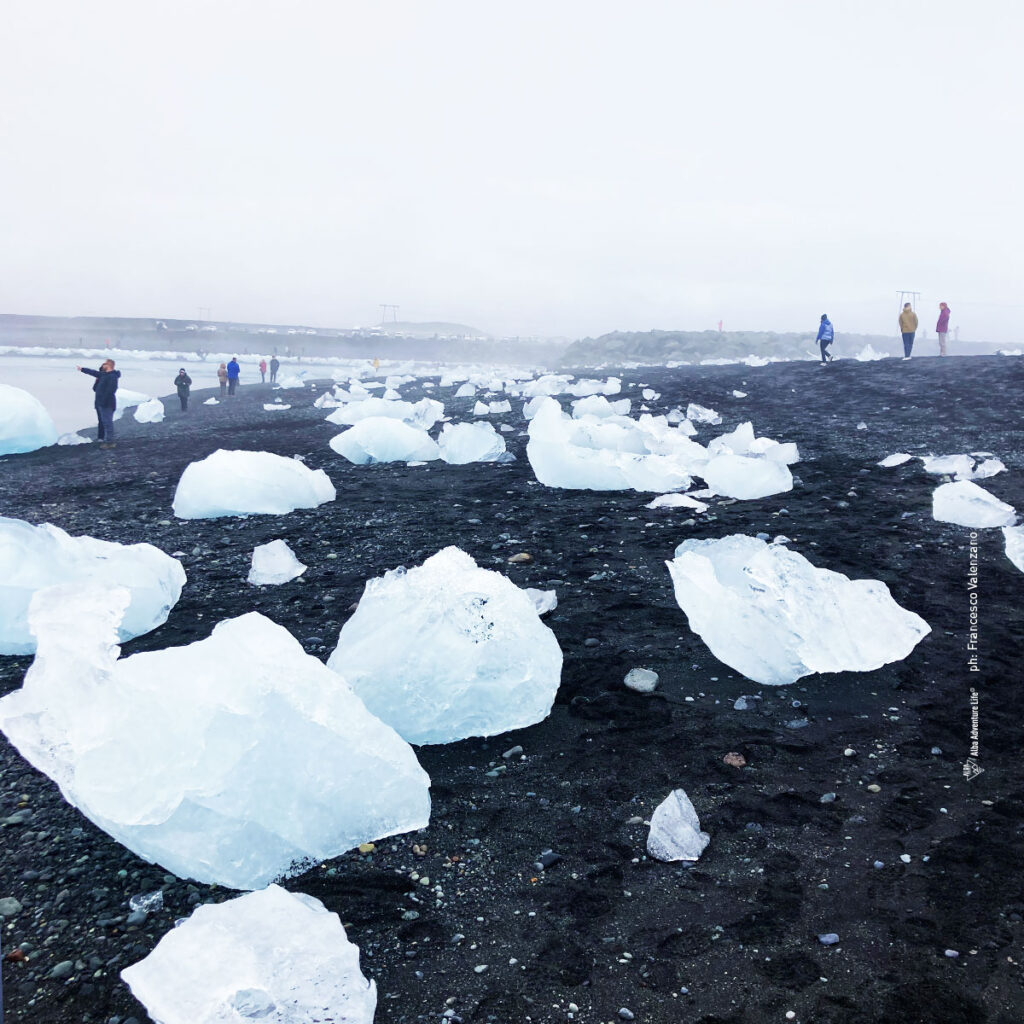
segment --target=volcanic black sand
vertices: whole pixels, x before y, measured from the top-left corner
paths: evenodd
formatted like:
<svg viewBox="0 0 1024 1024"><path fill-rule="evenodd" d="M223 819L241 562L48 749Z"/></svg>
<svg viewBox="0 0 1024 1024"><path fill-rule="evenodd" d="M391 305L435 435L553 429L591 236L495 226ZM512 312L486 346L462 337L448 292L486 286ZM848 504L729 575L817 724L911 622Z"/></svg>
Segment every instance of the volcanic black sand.
<svg viewBox="0 0 1024 1024"><path fill-rule="evenodd" d="M521 408L491 421L511 423L514 465L353 467L327 448L333 432L310 389L286 392L290 412L263 412L270 388L244 386L235 400L179 413L172 398L162 425L125 424L116 450L57 448L2 460L1 513L121 542L149 541L180 556L190 579L166 626L124 647L127 654L205 638L217 620L257 609L287 627L315 656L326 659L365 580L454 544L523 585L558 590L559 608L546 618L566 655L561 688L550 718L520 732L417 751L433 782L431 827L337 859L285 882L338 912L378 988L380 1024L440 1019L501 1022L618 1021L623 1007L640 1022L1017 1022L1024 1018L1022 977L1024 776L1018 744L1022 575L1005 557L999 530L980 532L980 673L968 673L968 529L933 522L930 497L936 484L917 460L887 471L874 464L890 453L994 452L1009 469L982 485L1024 510L1024 461L1020 417L1024 362L980 357L818 365L807 363L623 371L625 385L641 382L662 393L652 412L694 401L720 410L724 424L700 430L702 442L751 418L758 433L800 444L794 491L759 501L716 501L707 515L645 510L648 495L558 491L536 484L525 454ZM233 893L176 879L131 855L63 801L56 788L0 739L0 893L23 906L1 926L4 953L23 948L29 960L3 963L7 1021L58 1022L147 1020L118 976L198 902L224 900ZM782 533L813 563L859 578L882 579L900 604L924 616L932 630L906 660L869 673L812 676L786 688L757 687L714 659L676 606L664 562L683 538ZM339 490L336 502L289 516L182 522L170 513L175 484L186 465L220 447L270 450L327 470ZM646 819L676 786L689 793L712 842L694 867L664 864L645 858ZM244 582L253 546L283 536L309 568L302 581L258 590ZM971 686L979 691L980 776L966 782ZM161 888L165 908L129 927L128 897ZM469 419L473 400L411 384L402 397L442 397L454 419ZM623 676L638 665L660 673L660 689L646 697L623 688ZM17 688L29 659L0 657L0 692ZM532 865L550 847L563 858L544 872ZM737 696L759 693L756 710L733 710ZM744 755L746 768L722 763L730 751ZM526 551L533 561L509 565L509 556ZM517 744L525 755L502 759Z"/></svg>

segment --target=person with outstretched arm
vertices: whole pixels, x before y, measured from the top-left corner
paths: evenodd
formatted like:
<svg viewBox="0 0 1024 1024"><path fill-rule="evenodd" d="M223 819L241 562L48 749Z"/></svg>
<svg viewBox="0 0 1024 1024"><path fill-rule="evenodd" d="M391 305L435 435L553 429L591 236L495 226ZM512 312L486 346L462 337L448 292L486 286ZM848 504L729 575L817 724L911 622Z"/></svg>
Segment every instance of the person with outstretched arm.
<svg viewBox="0 0 1024 1024"><path fill-rule="evenodd" d="M185 368L180 368L178 375L174 380L174 384L176 388L180 403L182 412L187 411L190 391L192 383L192 379L186 372Z"/></svg>
<svg viewBox="0 0 1024 1024"><path fill-rule="evenodd" d="M940 311L936 327L939 346L939 356L947 356L947 338L951 311L946 302L940 302Z"/></svg>
<svg viewBox="0 0 1024 1024"><path fill-rule="evenodd" d="M226 367L228 387L228 395L233 396L239 381L240 371L240 366L237 360L237 357L233 357Z"/></svg>
<svg viewBox="0 0 1024 1024"><path fill-rule="evenodd" d="M823 366L832 361L834 357L827 350L834 340L834 328L827 315L822 313L816 339L820 346L821 356L821 365Z"/></svg>
<svg viewBox="0 0 1024 1024"><path fill-rule="evenodd" d="M95 395L94 404L98 420L98 438L101 448L111 449L115 446L113 418L116 407L116 393L121 372L115 369L115 361L107 358L98 371L77 365L76 370L95 378L93 389Z"/></svg>
<svg viewBox="0 0 1024 1024"><path fill-rule="evenodd" d="M899 316L899 325L902 337L904 349L904 361L910 360L916 332L918 325L918 318L910 302L906 302Z"/></svg>

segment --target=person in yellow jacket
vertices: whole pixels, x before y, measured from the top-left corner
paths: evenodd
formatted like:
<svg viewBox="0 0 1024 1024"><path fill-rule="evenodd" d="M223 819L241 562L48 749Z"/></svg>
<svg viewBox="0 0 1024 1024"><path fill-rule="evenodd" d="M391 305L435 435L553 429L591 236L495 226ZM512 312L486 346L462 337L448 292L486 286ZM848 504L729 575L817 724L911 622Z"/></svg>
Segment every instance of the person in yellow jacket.
<svg viewBox="0 0 1024 1024"><path fill-rule="evenodd" d="M904 361L909 360L911 356L914 340L918 324L918 318L910 303L906 302L899 316L899 325L902 336L904 351Z"/></svg>

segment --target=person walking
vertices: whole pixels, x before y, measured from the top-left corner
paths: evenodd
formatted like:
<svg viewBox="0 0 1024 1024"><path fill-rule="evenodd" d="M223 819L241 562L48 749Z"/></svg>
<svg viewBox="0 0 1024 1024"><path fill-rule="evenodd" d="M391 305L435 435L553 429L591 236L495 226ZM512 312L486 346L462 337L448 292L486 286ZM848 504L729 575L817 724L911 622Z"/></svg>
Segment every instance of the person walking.
<svg viewBox="0 0 1024 1024"><path fill-rule="evenodd" d="M910 360L916 332L918 325L918 318L910 302L906 302L899 316L899 325L902 337L904 349L904 361Z"/></svg>
<svg viewBox="0 0 1024 1024"><path fill-rule="evenodd" d="M233 396L239 381L240 371L240 366L237 360L237 357L233 357L231 361L227 364L228 390L228 395Z"/></svg>
<svg viewBox="0 0 1024 1024"><path fill-rule="evenodd" d="M217 375L220 387L220 395L222 399L225 396L228 379L226 364L222 362L218 368Z"/></svg>
<svg viewBox="0 0 1024 1024"><path fill-rule="evenodd" d="M115 361L107 358L98 370L77 366L76 370L95 378L93 389L95 395L94 404L98 420L98 430L97 437L101 448L110 449L115 446L114 436L113 417L116 410L116 393L121 372L115 369Z"/></svg>
<svg viewBox="0 0 1024 1024"><path fill-rule="evenodd" d="M940 311L936 328L939 346L939 356L947 356L947 338L949 321L951 312L946 302L940 302Z"/></svg>
<svg viewBox="0 0 1024 1024"><path fill-rule="evenodd" d="M828 318L827 314L822 314L816 339L820 346L821 356L821 366L825 365L833 360L833 355L827 351L834 339L834 329L832 324Z"/></svg>
<svg viewBox="0 0 1024 1024"><path fill-rule="evenodd" d="M190 391L192 380L186 372L185 368L180 368L177 376L174 380L174 384L176 388L180 403L182 412L187 411Z"/></svg>
<svg viewBox="0 0 1024 1024"><path fill-rule="evenodd" d="M280 363L276 355L271 357L270 366L270 380L271 384L276 383L277 376L280 365Z"/></svg>
<svg viewBox="0 0 1024 1024"><path fill-rule="evenodd" d="M267 361L262 357L259 364L259 370L261 377L261 383L265 383L266 381Z"/></svg>

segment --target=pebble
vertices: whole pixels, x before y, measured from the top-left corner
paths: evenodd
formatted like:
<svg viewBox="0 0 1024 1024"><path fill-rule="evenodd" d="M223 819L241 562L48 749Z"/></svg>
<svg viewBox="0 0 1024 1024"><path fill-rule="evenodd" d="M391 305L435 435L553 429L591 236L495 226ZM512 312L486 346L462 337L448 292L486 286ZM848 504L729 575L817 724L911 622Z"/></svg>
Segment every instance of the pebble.
<svg viewBox="0 0 1024 1024"><path fill-rule="evenodd" d="M824 794L819 798L819 802L823 803L823 804L835 802L836 798L836 794L833 792L829 792Z"/></svg>
<svg viewBox="0 0 1024 1024"><path fill-rule="evenodd" d="M911 862L911 856L906 854L900 855L900 859L903 863L908 864Z"/></svg>
<svg viewBox="0 0 1024 1024"><path fill-rule="evenodd" d="M880 869L884 867L884 862L880 861L881 860L877 860L873 862L873 867L876 869Z"/></svg>
<svg viewBox="0 0 1024 1024"><path fill-rule="evenodd" d="M584 639L584 647L595 647L599 645L599 640L593 637Z"/></svg>
<svg viewBox="0 0 1024 1024"><path fill-rule="evenodd" d="M482 974L488 970L489 965L483 964L474 966L474 972L478 974Z"/></svg>
<svg viewBox="0 0 1024 1024"><path fill-rule="evenodd" d="M406 910L401 914L402 920L409 921L417 920L420 916L419 912L415 910Z"/></svg>
<svg viewBox="0 0 1024 1024"><path fill-rule="evenodd" d="M51 969L47 977L54 979L58 979L67 977L73 973L74 969L74 963L70 959L59 963Z"/></svg>
<svg viewBox="0 0 1024 1024"><path fill-rule="evenodd" d="M825 933L818 935L818 941L823 945L829 946L836 944L840 941L837 933Z"/></svg>
<svg viewBox="0 0 1024 1024"><path fill-rule="evenodd" d="M942 748L937 746L933 746L930 751L932 755L936 755L937 756L943 754Z"/></svg>
<svg viewBox="0 0 1024 1024"><path fill-rule="evenodd" d="M0 916L5 917L10 917L15 916L22 911L22 905L15 897L7 897L0 900Z"/></svg>
<svg viewBox="0 0 1024 1024"><path fill-rule="evenodd" d="M125 924L128 926L137 926L145 923L148 916L146 910L138 909L129 914L126 919Z"/></svg>
<svg viewBox="0 0 1024 1024"><path fill-rule="evenodd" d="M629 689L641 693L651 693L656 689L659 679L658 674L654 671L642 668L634 668L624 677L624 684Z"/></svg>
<svg viewBox="0 0 1024 1024"><path fill-rule="evenodd" d="M741 753L735 752L729 752L723 756L722 761L726 764L733 767L740 768L744 767L747 763L745 758Z"/></svg>
<svg viewBox="0 0 1024 1024"><path fill-rule="evenodd" d="M511 556L507 561L512 564L519 564L531 562L533 560L533 556L526 552L521 552Z"/></svg>
<svg viewBox="0 0 1024 1024"><path fill-rule="evenodd" d="M374 843L370 842L359 844L358 850L362 854L368 854L374 852L376 848Z"/></svg>
<svg viewBox="0 0 1024 1024"><path fill-rule="evenodd" d="M869 792L876 793L881 792L881 787L876 784L869 784L866 788Z"/></svg>
<svg viewBox="0 0 1024 1024"><path fill-rule="evenodd" d="M622 1020L631 1021L635 1020L635 1014L626 1007L623 1007L618 1010L618 1015Z"/></svg>
<svg viewBox="0 0 1024 1024"><path fill-rule="evenodd" d="M952 949L946 949L943 954L948 958L955 959L959 957L959 951Z"/></svg>
<svg viewBox="0 0 1024 1024"><path fill-rule="evenodd" d="M848 747L843 750L844 756L849 757L855 756L856 752L853 748Z"/></svg>
<svg viewBox="0 0 1024 1024"><path fill-rule="evenodd" d="M503 759L510 759L522 755L524 751L523 747L520 745L515 745L501 755Z"/></svg>

